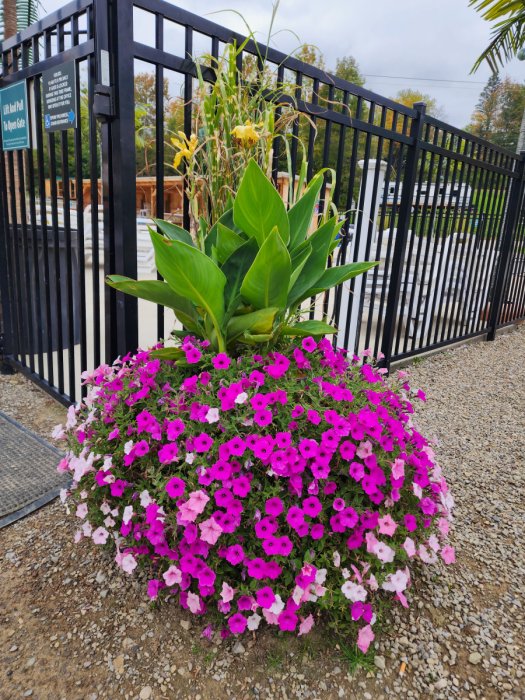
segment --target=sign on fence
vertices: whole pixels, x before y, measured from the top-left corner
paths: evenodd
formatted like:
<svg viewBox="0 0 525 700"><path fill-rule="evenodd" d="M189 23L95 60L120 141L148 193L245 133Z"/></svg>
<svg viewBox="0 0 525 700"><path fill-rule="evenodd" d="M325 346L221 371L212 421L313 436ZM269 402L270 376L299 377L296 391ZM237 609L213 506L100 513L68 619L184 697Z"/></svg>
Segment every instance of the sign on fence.
<svg viewBox="0 0 525 700"><path fill-rule="evenodd" d="M47 132L61 131L77 127L76 80L75 62L71 61L42 73L42 89L44 100L44 127Z"/></svg>
<svg viewBox="0 0 525 700"><path fill-rule="evenodd" d="M25 80L16 83L0 90L1 130L2 128L2 144L3 150L8 151L30 148L29 121L28 110L27 87Z"/></svg>

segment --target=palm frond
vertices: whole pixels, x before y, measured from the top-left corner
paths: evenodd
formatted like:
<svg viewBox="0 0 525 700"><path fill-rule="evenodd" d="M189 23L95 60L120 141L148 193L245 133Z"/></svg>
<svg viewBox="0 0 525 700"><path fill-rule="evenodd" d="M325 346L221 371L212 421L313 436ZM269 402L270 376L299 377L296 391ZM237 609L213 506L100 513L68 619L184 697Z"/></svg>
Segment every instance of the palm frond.
<svg viewBox="0 0 525 700"><path fill-rule="evenodd" d="M483 62L487 62L493 72L497 72L506 62L512 59L525 44L525 0L470 0L470 4L488 21L497 21L492 30L491 41L487 47L477 59L470 73L475 72Z"/></svg>

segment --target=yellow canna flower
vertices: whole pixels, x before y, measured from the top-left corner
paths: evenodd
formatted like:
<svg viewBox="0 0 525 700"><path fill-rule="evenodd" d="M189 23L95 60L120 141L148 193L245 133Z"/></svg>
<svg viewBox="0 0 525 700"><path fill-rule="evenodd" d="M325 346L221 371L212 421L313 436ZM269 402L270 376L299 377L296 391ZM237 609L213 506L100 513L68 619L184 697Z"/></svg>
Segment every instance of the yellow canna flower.
<svg viewBox="0 0 525 700"><path fill-rule="evenodd" d="M175 155L173 165L175 169L178 169L183 158L190 160L194 153L198 145L198 139L196 135L192 134L189 139L182 131L177 132L179 138L173 137L171 140L172 144L179 150Z"/></svg>
<svg viewBox="0 0 525 700"><path fill-rule="evenodd" d="M234 128L231 133L232 135L241 145L249 147L254 146L259 141L261 134L256 130L263 125L253 125L251 121L247 120L244 125L239 125Z"/></svg>

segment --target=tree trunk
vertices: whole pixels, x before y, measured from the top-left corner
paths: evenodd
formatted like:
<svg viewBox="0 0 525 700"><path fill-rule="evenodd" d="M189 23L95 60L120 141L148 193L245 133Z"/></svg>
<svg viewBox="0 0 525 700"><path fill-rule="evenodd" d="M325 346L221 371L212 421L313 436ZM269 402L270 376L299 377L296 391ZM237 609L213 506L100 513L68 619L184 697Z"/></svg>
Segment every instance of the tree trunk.
<svg viewBox="0 0 525 700"><path fill-rule="evenodd" d="M16 0L3 0L4 38L5 39L10 37L17 33L17 19Z"/></svg>
<svg viewBox="0 0 525 700"><path fill-rule="evenodd" d="M517 152L518 154L525 149L525 110L524 108L520 129L517 147Z"/></svg>

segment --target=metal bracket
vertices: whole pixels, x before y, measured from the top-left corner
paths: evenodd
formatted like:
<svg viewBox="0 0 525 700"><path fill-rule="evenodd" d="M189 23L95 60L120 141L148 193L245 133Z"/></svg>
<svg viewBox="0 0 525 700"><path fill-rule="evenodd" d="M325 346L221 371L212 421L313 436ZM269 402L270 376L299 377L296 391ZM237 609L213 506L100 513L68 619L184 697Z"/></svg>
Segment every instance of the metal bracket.
<svg viewBox="0 0 525 700"><path fill-rule="evenodd" d="M93 111L98 121L106 122L116 116L114 93L114 87L97 84L95 87L94 94Z"/></svg>

